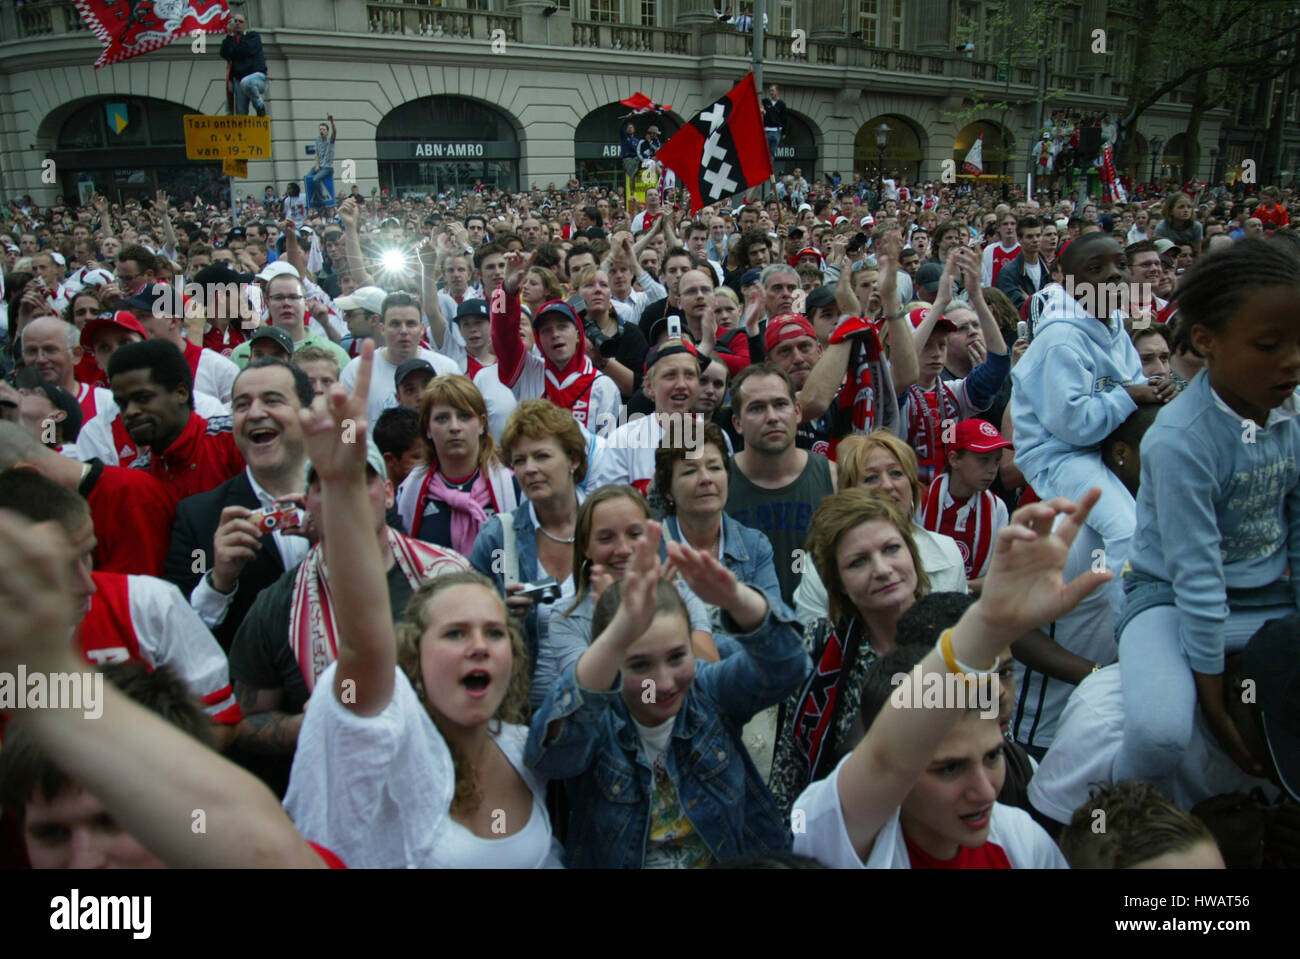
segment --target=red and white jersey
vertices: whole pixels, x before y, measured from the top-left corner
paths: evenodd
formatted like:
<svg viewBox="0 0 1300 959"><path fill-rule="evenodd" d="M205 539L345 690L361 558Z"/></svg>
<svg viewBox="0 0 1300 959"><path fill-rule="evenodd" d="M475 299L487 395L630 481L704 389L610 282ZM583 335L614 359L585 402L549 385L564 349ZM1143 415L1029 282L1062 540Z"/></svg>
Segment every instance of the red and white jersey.
<svg viewBox="0 0 1300 959"><path fill-rule="evenodd" d="M234 725L242 718L229 677L228 661L219 644L174 584L153 577L99 572L92 573L97 588L89 609L78 628L78 643L87 662L98 665L144 661L151 669L169 664L181 677L215 722Z"/></svg>
<svg viewBox="0 0 1300 959"><path fill-rule="evenodd" d="M944 471L932 481L922 500L918 517L919 524L927 530L948 536L956 541L964 562L967 578L974 579L985 575L990 564L993 544L999 530L1010 523L1006 505L999 497L986 490L961 501L954 499L949 490L950 473Z"/></svg>
<svg viewBox="0 0 1300 959"><path fill-rule="evenodd" d="M79 381L78 385L77 400L80 406L82 414L82 423L87 424L96 416L100 409L113 402L110 390Z"/></svg>
<svg viewBox="0 0 1300 959"><path fill-rule="evenodd" d="M139 450L126 432L118 407L110 391L101 389L95 393L95 416L85 421L75 444L65 444L64 455L84 461L97 458L107 465L130 466L139 454ZM196 391L194 395L195 413L209 420L229 416L228 408L217 399L205 393Z"/></svg>
<svg viewBox="0 0 1300 959"><path fill-rule="evenodd" d="M217 398L228 407L231 397L234 382L240 371L238 366L231 360L214 351L186 342L184 350L184 354L192 372L195 391L209 394Z"/></svg>
<svg viewBox="0 0 1300 959"><path fill-rule="evenodd" d="M793 814L805 827L795 831L793 850L796 854L813 858L829 868L877 869L948 868L1000 868L1023 869L1069 868L1062 853L1044 829L1025 810L996 803L992 806L986 841L979 847L962 847L954 860L947 862L917 862L903 831L899 809L881 826L865 862L856 852L845 825L838 784L845 762L851 757L846 756L829 776L808 786L795 801Z"/></svg>
<svg viewBox="0 0 1300 959"><path fill-rule="evenodd" d="M999 242L986 247L983 253L981 282L983 286L994 286L1001 269L1008 263L1016 259L1022 253L1022 247L1018 242L1012 247L1008 249Z"/></svg>
<svg viewBox="0 0 1300 959"><path fill-rule="evenodd" d="M245 462L234 440L229 415L209 420L195 413L191 414L179 437L164 450L144 448L131 464L132 468L146 470L163 482L167 491L177 503L182 499L212 489L244 470Z"/></svg>
<svg viewBox="0 0 1300 959"><path fill-rule="evenodd" d="M143 470L101 465L92 468L78 489L89 504L96 531L95 570L105 572L161 576L164 570L176 505L170 492L158 478Z"/></svg>
<svg viewBox="0 0 1300 959"><path fill-rule="evenodd" d="M932 195L921 197L921 208L923 211L936 210L939 204L938 196Z"/></svg>

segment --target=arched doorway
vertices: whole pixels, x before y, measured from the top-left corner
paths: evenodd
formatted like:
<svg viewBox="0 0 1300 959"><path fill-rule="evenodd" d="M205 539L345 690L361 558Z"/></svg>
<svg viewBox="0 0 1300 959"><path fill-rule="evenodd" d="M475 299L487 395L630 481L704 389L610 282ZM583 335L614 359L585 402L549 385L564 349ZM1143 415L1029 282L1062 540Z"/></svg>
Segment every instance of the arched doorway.
<svg viewBox="0 0 1300 959"><path fill-rule="evenodd" d="M1185 174L1185 156L1187 144L1186 133L1179 133L1170 138L1165 145L1162 158L1159 164L1158 177L1168 178L1174 184L1182 184L1191 177Z"/></svg>
<svg viewBox="0 0 1300 959"><path fill-rule="evenodd" d="M635 114L620 103L614 102L591 111L580 121L575 130L574 143L577 177L584 188L598 186L620 190L624 184L624 171L621 159L621 132L628 121L633 122L637 137L644 139L649 128L654 125L660 132L661 139L664 143L681 128L681 120L672 113L651 113Z"/></svg>
<svg viewBox="0 0 1300 959"><path fill-rule="evenodd" d="M858 129L854 143L854 172L874 183L878 176L915 183L920 180L924 151L920 132L910 119L892 114L873 117ZM876 133L883 122L889 129L882 161Z"/></svg>
<svg viewBox="0 0 1300 959"><path fill-rule="evenodd" d="M787 111L788 122L784 130L783 138L773 155L774 171L778 177L800 168L802 176L810 181L817 175L830 172L818 169L819 151L815 129L807 118L792 111Z"/></svg>
<svg viewBox="0 0 1300 959"><path fill-rule="evenodd" d="M1004 143L1004 129L997 122L980 120L963 127L954 140L953 153L958 178L970 178L963 170L963 164L971 148L979 138L983 136L983 176L991 178L1013 174L1015 151L1015 140L1010 131L1006 130Z"/></svg>
<svg viewBox="0 0 1300 959"><path fill-rule="evenodd" d="M376 142L380 186L392 195L415 195L472 189L480 181L486 186L514 192L519 189L520 146L515 124L504 112L483 102L460 96L438 95L410 101L391 110L377 125Z"/></svg>
<svg viewBox="0 0 1300 959"><path fill-rule="evenodd" d="M117 204L129 199L148 202L160 188L178 200L202 196L208 203L229 198L228 179L222 175L220 162L188 160L184 143L184 114L199 112L179 103L144 97L105 96L69 105L45 121L55 146L47 157L54 161L62 194L70 203L89 204L91 194L101 193Z"/></svg>

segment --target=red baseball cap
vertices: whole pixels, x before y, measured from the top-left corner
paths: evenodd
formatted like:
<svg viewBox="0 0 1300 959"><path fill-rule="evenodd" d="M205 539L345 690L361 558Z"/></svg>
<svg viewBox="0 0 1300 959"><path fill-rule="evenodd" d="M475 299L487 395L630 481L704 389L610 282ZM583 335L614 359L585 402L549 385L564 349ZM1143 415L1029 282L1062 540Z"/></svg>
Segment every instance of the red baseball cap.
<svg viewBox="0 0 1300 959"><path fill-rule="evenodd" d="M820 264L822 258L822 254L818 249L811 247L807 247L798 251L793 258L793 264L797 264L798 261L806 257L812 257L816 262Z"/></svg>
<svg viewBox="0 0 1300 959"><path fill-rule="evenodd" d="M123 310L118 310L111 316L103 316L90 320L81 331L81 345L87 349L93 349L93 341L96 334L101 330L107 327L117 327L139 334L142 339L148 339L147 334L140 321L130 312Z"/></svg>
<svg viewBox="0 0 1300 959"><path fill-rule="evenodd" d="M806 336L816 339L816 331L808 319L801 314L790 313L780 315L769 321L764 334L764 351L769 353L781 342Z"/></svg>
<svg viewBox="0 0 1300 959"><path fill-rule="evenodd" d="M1013 444L1005 440L994 425L985 420L972 418L960 421L956 427L955 441L949 446L949 451L969 451L979 453L986 453L1013 446Z"/></svg>
<svg viewBox="0 0 1300 959"><path fill-rule="evenodd" d="M919 328L930 309L929 307L919 307L909 312L909 319L914 331ZM932 332L943 330L951 332L955 331L959 328L944 316L940 316L934 324Z"/></svg>

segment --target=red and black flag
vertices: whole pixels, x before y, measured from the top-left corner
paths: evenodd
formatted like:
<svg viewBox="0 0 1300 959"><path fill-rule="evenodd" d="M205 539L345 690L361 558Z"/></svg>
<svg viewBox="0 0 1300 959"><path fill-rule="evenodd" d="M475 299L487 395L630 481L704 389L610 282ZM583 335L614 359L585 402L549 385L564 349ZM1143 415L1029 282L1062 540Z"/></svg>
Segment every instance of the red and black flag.
<svg viewBox="0 0 1300 959"><path fill-rule="evenodd" d="M691 215L705 206L749 189L770 178L774 172L766 138L754 78L751 72L725 96L697 115L666 143L656 154L656 159L674 172L691 194Z"/></svg>

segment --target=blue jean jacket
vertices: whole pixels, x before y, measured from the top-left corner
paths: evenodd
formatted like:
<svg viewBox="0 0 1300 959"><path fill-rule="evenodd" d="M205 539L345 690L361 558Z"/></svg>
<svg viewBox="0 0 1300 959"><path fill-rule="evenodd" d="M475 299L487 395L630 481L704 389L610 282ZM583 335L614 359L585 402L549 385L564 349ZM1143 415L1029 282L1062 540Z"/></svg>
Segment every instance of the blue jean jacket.
<svg viewBox="0 0 1300 959"><path fill-rule="evenodd" d="M769 602L781 600L781 591L774 564L774 553L769 539L763 532L741 523L724 512L722 516L723 564L740 582L754 587L768 597ZM713 628L713 638L723 660L741 649L740 644L723 628L722 611L709 605ZM679 542L686 542L676 517L666 517L663 521L665 542L669 537ZM666 543L661 542L661 558L667 558Z"/></svg>
<svg viewBox="0 0 1300 959"><path fill-rule="evenodd" d="M752 716L794 692L812 668L794 612L777 598L769 599L770 613L753 633L737 635L743 650L719 663L701 663L676 720L665 760L683 807L694 829L717 860L791 848L791 836L770 793L743 745L740 731ZM566 865L571 868L641 868L649 842L653 772L621 695L622 675L605 691L586 690L577 684L575 665L566 669L532 720L525 762L543 778L564 778L572 809L566 843ZM734 622L728 624L733 635L740 633ZM548 735L558 725L554 739Z"/></svg>

